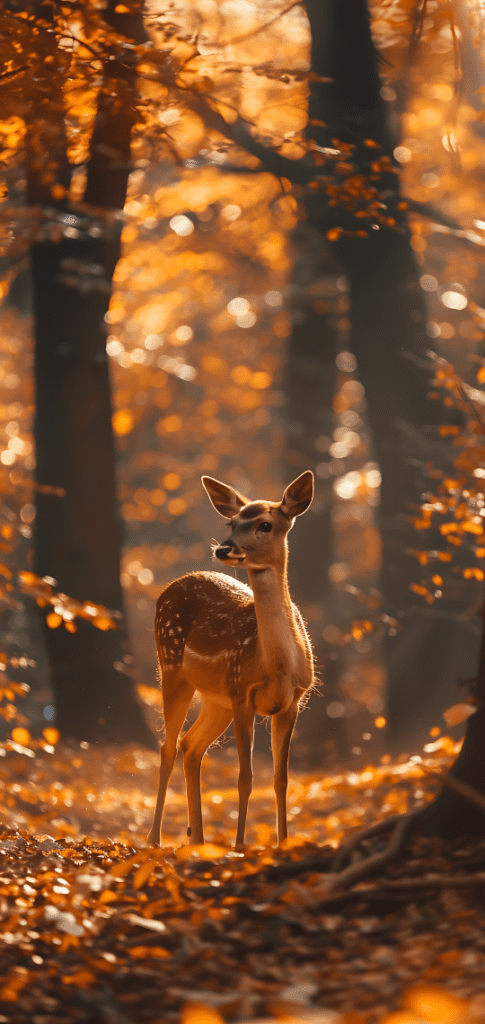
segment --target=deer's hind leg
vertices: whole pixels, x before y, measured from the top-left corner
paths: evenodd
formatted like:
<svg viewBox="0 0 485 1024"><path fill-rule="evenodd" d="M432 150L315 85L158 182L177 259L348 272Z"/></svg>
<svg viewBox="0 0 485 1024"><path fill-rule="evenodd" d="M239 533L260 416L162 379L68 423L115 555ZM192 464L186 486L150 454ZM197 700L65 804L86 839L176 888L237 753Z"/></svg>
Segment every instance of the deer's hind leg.
<svg viewBox="0 0 485 1024"><path fill-rule="evenodd" d="M184 769L186 782L189 822L189 833L191 844L200 844L204 842L203 832L200 781L200 772L202 759L207 749L228 727L233 717L232 709L222 707L214 702L202 698L202 705L198 718L181 740L181 748L184 753Z"/></svg>
<svg viewBox="0 0 485 1024"><path fill-rule="evenodd" d="M153 823L147 838L148 845L160 846L160 834L166 793L177 751L178 738L186 717L188 709L194 693L194 689L179 673L179 669L163 668L162 687L164 709L165 739L160 752L160 768L159 785Z"/></svg>

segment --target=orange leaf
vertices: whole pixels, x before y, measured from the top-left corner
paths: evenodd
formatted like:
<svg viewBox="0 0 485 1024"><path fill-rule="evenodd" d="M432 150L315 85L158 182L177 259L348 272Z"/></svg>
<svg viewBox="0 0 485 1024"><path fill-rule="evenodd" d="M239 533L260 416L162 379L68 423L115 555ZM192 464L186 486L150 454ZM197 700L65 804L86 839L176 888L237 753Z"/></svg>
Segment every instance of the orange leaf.
<svg viewBox="0 0 485 1024"><path fill-rule="evenodd" d="M103 904L109 903L114 901L118 899L118 894L112 891L113 890L105 889L101 894L99 898L99 902Z"/></svg>
<svg viewBox="0 0 485 1024"><path fill-rule="evenodd" d="M43 730L43 735L47 742L53 746L54 746L59 742L60 734L58 730L52 727L48 727Z"/></svg>
<svg viewBox="0 0 485 1024"><path fill-rule="evenodd" d="M460 702L449 708L443 713L443 717L450 727L460 724L468 718L472 716L477 710L477 706L466 702Z"/></svg>
<svg viewBox="0 0 485 1024"><path fill-rule="evenodd" d="M116 628L114 621L110 618L106 616L98 616L92 619L94 625L99 629L105 631L111 628Z"/></svg>
<svg viewBox="0 0 485 1024"><path fill-rule="evenodd" d="M195 1002L188 1002L183 1006L182 1013L181 1024L224 1024L223 1019L219 1013L214 1007L210 1007L204 1004Z"/></svg>
<svg viewBox="0 0 485 1024"><path fill-rule="evenodd" d="M31 739L30 732L26 729L21 727L17 727L12 730L12 738L15 742L24 747L28 745Z"/></svg>
<svg viewBox="0 0 485 1024"><path fill-rule="evenodd" d="M65 975L61 976L62 983L66 985L74 985L79 988L82 988L94 985L96 982L96 976L90 970L85 967L83 967L75 973L71 975Z"/></svg>
<svg viewBox="0 0 485 1024"><path fill-rule="evenodd" d="M149 859L136 870L134 877L133 886L135 890L140 889L147 882L151 875L155 866L156 861Z"/></svg>
<svg viewBox="0 0 485 1024"><path fill-rule="evenodd" d="M446 951L444 953L440 954L438 959L443 963L451 965L455 964L461 960L462 950L455 949Z"/></svg>
<svg viewBox="0 0 485 1024"><path fill-rule="evenodd" d="M145 959L150 957L157 958L170 958L170 952L163 947L159 946L153 946L149 947L141 945L132 948L129 951L129 955L134 959Z"/></svg>
<svg viewBox="0 0 485 1024"><path fill-rule="evenodd" d="M400 1010L396 1011L393 1011L385 1015L380 1019L379 1024L423 1024L422 1018L421 1018L416 1014L407 1010Z"/></svg>
<svg viewBox="0 0 485 1024"><path fill-rule="evenodd" d="M52 612L47 615L46 620L48 626L52 629L58 628L58 626L63 622L62 616L54 612Z"/></svg>
<svg viewBox="0 0 485 1024"><path fill-rule="evenodd" d="M137 852L134 854L113 866L110 870L110 874L116 877L123 877L127 875L135 864L145 863L144 862L153 856L153 851L148 849Z"/></svg>
<svg viewBox="0 0 485 1024"><path fill-rule="evenodd" d="M37 575L32 572L23 570L18 573L21 583L26 585L33 586L43 582Z"/></svg>
<svg viewBox="0 0 485 1024"><path fill-rule="evenodd" d="M446 1024L458 1024L468 1016L468 1005L465 1000L440 987L427 984L419 984L409 987L402 997L405 1007L418 1015L424 1020L441 1024L446 1020Z"/></svg>

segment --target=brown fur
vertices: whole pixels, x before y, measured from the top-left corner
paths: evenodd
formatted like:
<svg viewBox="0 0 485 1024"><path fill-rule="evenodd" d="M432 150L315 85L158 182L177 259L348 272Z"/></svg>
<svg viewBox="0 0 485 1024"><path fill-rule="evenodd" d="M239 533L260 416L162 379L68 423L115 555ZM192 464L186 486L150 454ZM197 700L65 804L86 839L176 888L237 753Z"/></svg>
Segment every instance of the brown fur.
<svg viewBox="0 0 485 1024"><path fill-rule="evenodd" d="M286 813L287 766L290 742L300 700L313 684L313 658L309 638L299 611L291 601L287 583L288 534L296 515L302 514L313 500L313 474L305 472L287 488L281 502L252 502L228 486L207 476L201 479L216 510L230 520L231 535L215 549L215 556L225 564L246 567L251 588L223 574L212 572L193 573L175 580L164 590L157 603L155 630L162 681L166 738L161 750L160 784L154 821L147 841L158 846L165 795L186 713L195 691L201 695L202 704L198 718L182 739L191 837L192 843L203 843L200 791L200 764L206 750L233 721L240 760L237 847L243 846L248 799L252 784L252 750L255 713L272 717L272 738L279 841L287 836Z"/></svg>

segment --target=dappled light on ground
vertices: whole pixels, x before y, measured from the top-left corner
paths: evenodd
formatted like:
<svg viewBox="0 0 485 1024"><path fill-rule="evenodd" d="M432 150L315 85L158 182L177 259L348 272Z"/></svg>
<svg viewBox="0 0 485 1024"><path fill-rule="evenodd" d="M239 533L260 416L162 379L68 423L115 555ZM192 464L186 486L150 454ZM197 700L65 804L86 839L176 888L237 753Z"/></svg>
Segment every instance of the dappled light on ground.
<svg viewBox="0 0 485 1024"><path fill-rule="evenodd" d="M236 765L229 745L207 757L203 766L206 845L190 848L185 837L186 809L180 769L176 770L169 795L163 848L149 848L143 843L152 813L156 783L156 755L133 747L122 750L12 743L3 745L0 853L0 1002L7 1024L63 1024L86 1020L160 1023L181 1018L189 1024L220 1024L224 1021L260 1018L341 1024L416 1024L420 1021L451 1024L483 1019L485 1008L479 989L485 963L482 912L477 896L485 881L485 845L482 839L446 844L434 839L413 839L400 862L389 865L383 873L332 895L325 886L337 843L371 821L428 802L458 746L446 736L430 744L423 763L418 758L328 777L292 775L289 798L292 838L275 849L270 768L262 758L256 766L256 785L250 807L250 845L240 854L232 848L232 822L236 807Z"/></svg>
<svg viewBox="0 0 485 1024"><path fill-rule="evenodd" d="M0 761L0 813L6 825L37 833L47 831L55 839L79 840L86 834L92 838L102 835L118 842L143 845L151 823L158 782L158 754L131 746L123 749L91 747L87 744L54 747L45 739L32 741L27 729L14 729L15 740L0 744L3 757ZM429 778L430 767L439 774L450 765L460 746L448 737L439 737L425 750L423 763L418 755L394 764L385 756L382 764L358 772L347 771L334 775L291 773L288 802L291 836L304 843L339 845L350 829L361 828L380 817L409 811L430 799L437 788ZM230 847L236 835L238 754L232 741L203 760L202 785L204 824L207 840ZM267 847L275 842L272 766L264 757L256 760L253 792L251 797L248 827L249 841ZM186 842L187 817L182 765L178 758L169 788L164 821L164 842L172 847ZM56 738L56 729L45 729L48 739Z"/></svg>

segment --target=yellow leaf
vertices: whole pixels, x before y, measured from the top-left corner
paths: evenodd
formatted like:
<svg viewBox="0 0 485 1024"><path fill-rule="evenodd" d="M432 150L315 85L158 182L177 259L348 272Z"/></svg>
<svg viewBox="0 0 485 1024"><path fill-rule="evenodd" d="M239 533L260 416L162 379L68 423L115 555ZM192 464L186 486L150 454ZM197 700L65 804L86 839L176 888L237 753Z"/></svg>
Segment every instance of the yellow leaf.
<svg viewBox="0 0 485 1024"><path fill-rule="evenodd" d="M10 579L12 578L12 573L8 568L8 567L1 563L0 564L0 572L5 578Z"/></svg>

